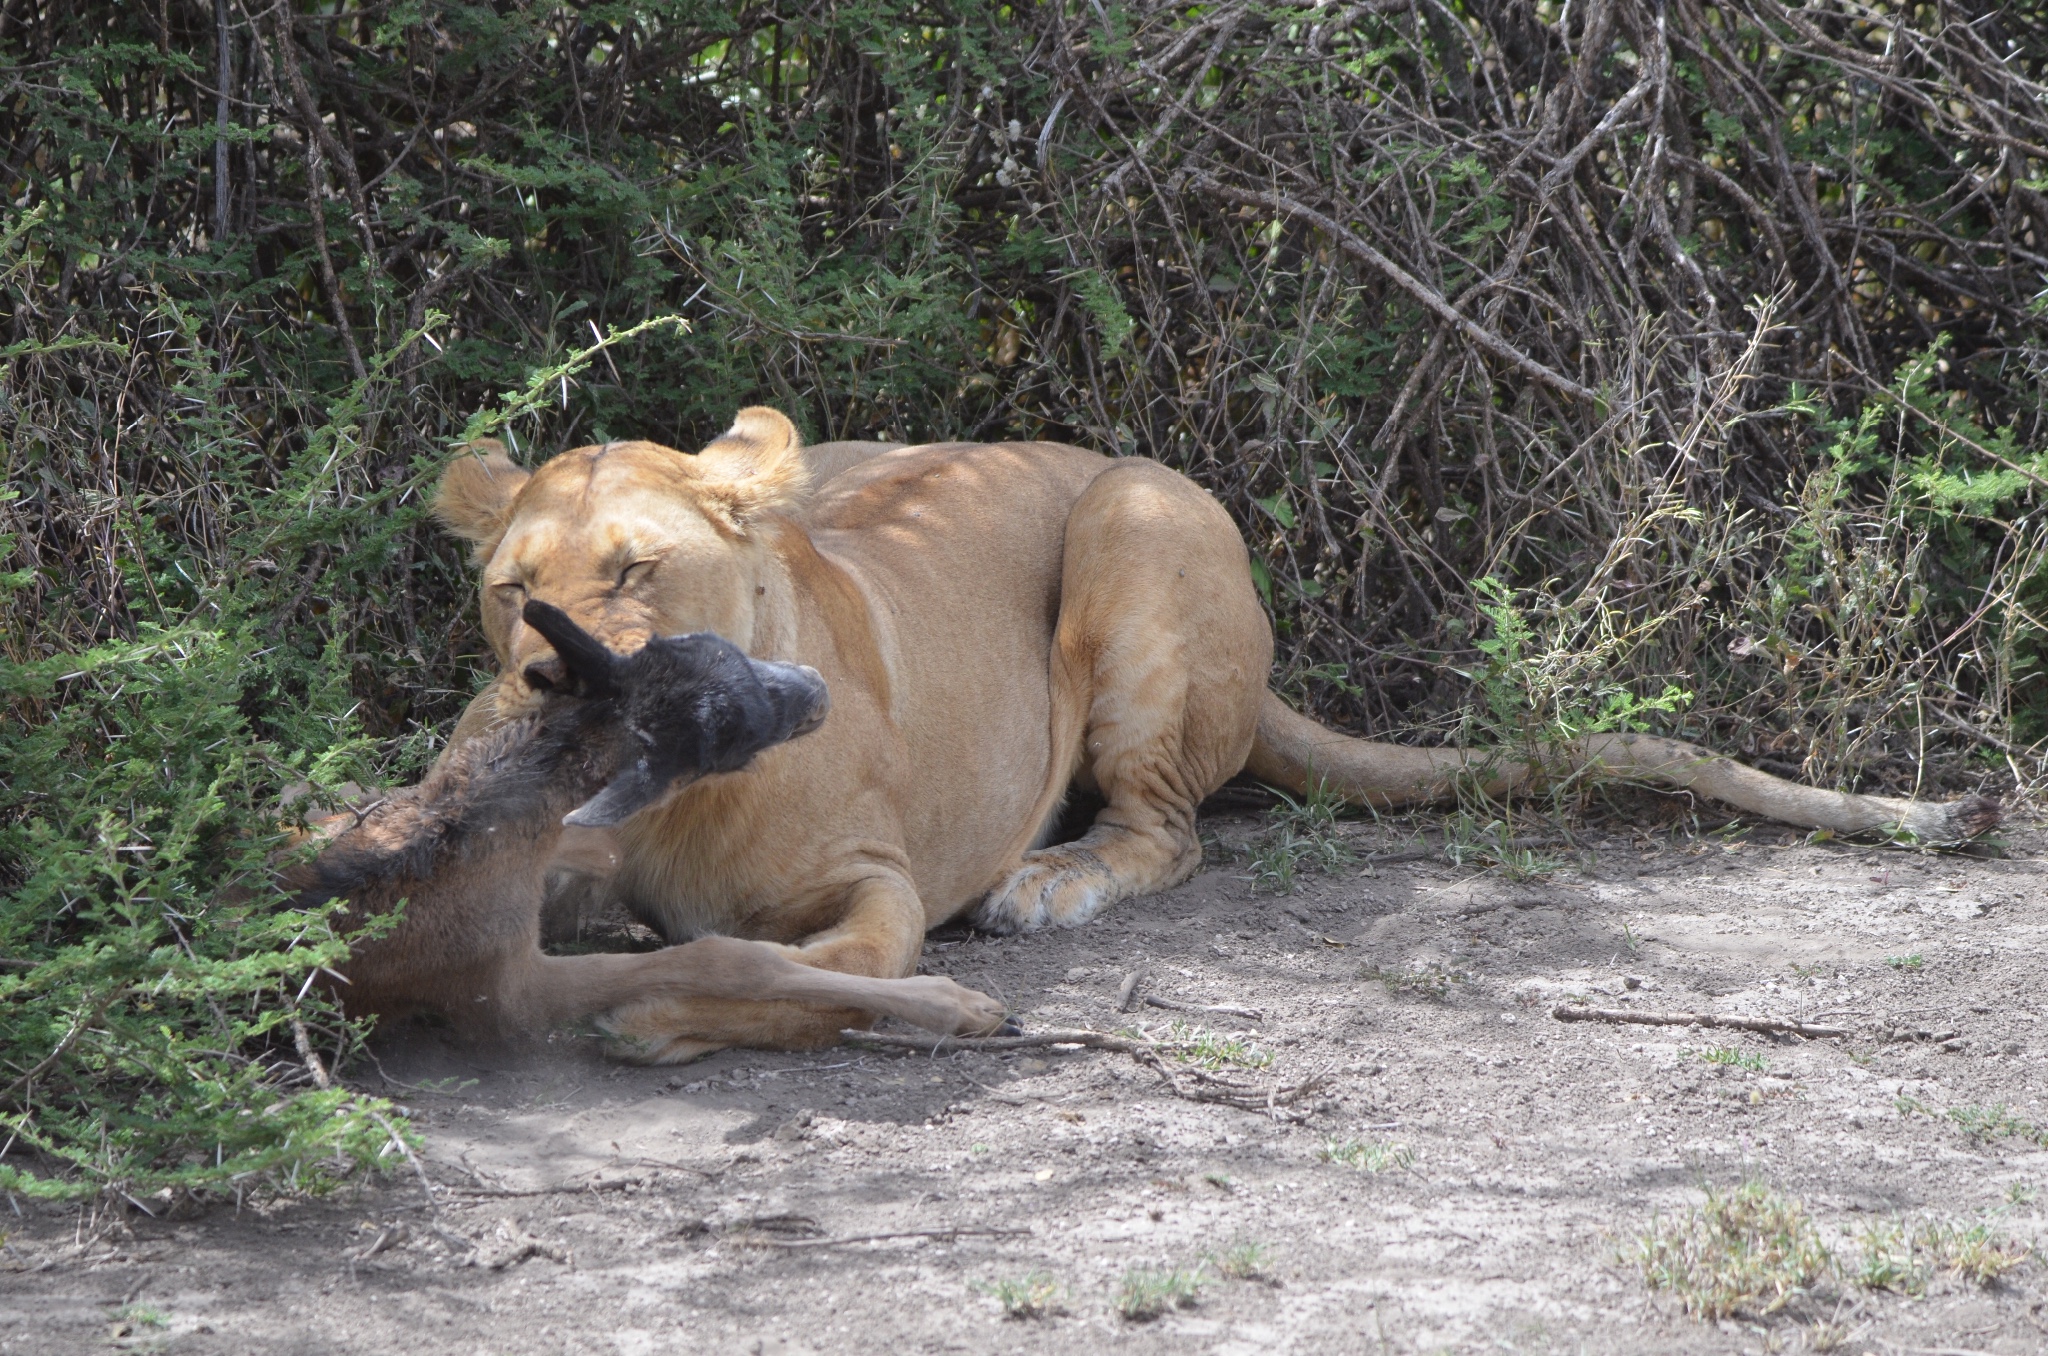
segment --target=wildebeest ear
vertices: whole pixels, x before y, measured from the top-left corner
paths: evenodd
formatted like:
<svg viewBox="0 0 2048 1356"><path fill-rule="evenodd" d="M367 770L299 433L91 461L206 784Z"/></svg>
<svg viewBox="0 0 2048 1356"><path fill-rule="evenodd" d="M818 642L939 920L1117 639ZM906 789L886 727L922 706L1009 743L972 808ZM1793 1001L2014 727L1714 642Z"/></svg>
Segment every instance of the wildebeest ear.
<svg viewBox="0 0 2048 1356"><path fill-rule="evenodd" d="M759 514L795 502L810 486L810 472L801 454L802 439L795 425L778 411L765 407L748 407L739 411L731 428L697 454L693 461L704 490L724 509L735 526L742 529Z"/></svg>
<svg viewBox="0 0 2048 1356"><path fill-rule="evenodd" d="M513 464L497 440L487 439L469 445L446 467L436 491L432 507L434 513L452 532L474 544L479 560L488 558L508 527L513 499L531 474Z"/></svg>
<svg viewBox="0 0 2048 1356"><path fill-rule="evenodd" d="M572 694L595 698L617 695L621 659L600 641L581 628L565 612L539 599L527 599L522 610L522 619L550 642L564 665Z"/></svg>

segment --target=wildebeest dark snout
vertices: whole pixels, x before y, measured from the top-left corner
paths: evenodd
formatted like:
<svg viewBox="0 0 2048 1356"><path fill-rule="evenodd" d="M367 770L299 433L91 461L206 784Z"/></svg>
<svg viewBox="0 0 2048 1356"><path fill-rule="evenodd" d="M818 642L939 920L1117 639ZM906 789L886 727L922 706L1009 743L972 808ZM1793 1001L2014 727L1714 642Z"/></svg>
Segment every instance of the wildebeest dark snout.
<svg viewBox="0 0 2048 1356"><path fill-rule="evenodd" d="M813 732L823 724L830 707L829 694L821 675L809 666L766 661L751 661L759 678L776 707L778 727L788 730L784 738L794 738Z"/></svg>

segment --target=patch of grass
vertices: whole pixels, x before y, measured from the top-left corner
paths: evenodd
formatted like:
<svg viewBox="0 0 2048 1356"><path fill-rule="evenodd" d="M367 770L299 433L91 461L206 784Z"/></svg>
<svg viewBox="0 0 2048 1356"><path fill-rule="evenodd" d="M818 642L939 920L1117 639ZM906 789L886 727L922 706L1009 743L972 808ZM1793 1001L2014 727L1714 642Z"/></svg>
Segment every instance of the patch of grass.
<svg viewBox="0 0 2048 1356"><path fill-rule="evenodd" d="M1924 957L1918 953L1886 957L1884 963L1891 968L1904 972L1919 972L1924 966Z"/></svg>
<svg viewBox="0 0 2048 1356"><path fill-rule="evenodd" d="M1763 1055L1731 1046L1701 1049L1681 1049L1680 1058L1694 1058L1711 1065L1740 1068L1755 1073L1764 1073L1768 1067L1768 1061Z"/></svg>
<svg viewBox="0 0 2048 1356"><path fill-rule="evenodd" d="M1559 859L1518 844L1512 827L1505 819L1493 818L1482 826L1474 815L1461 811L1446 821L1444 849L1451 862L1460 865L1477 865L1518 883L1541 879L1555 873L1562 865Z"/></svg>
<svg viewBox="0 0 2048 1356"><path fill-rule="evenodd" d="M1374 1174L1404 1170L1413 1165L1414 1152L1407 1145L1393 1141L1369 1141L1329 1138L1317 1150L1317 1159Z"/></svg>
<svg viewBox="0 0 2048 1356"><path fill-rule="evenodd" d="M1947 1118L1972 1139L1982 1142L2005 1137L2015 1138L2048 1148L2048 1129L2014 1116L2004 1104L1996 1104L1986 1107L1967 1105L1952 1107L1946 1112Z"/></svg>
<svg viewBox="0 0 2048 1356"><path fill-rule="evenodd" d="M1466 981L1469 977L1464 972L1452 969L1439 962L1431 962L1425 965L1396 971L1383 967L1368 968L1361 971L1361 978L1379 980L1389 994L1394 996L1411 995L1439 1002L1447 1000L1453 984Z"/></svg>
<svg viewBox="0 0 2048 1356"><path fill-rule="evenodd" d="M2032 1204L2037 1197L2037 1190L2028 1184L2017 1181L2009 1184L2006 1194L2006 1198L2009 1204L2022 1206Z"/></svg>
<svg viewBox="0 0 2048 1356"><path fill-rule="evenodd" d="M1270 1264L1270 1249L1260 1242L1244 1242L1234 1246L1212 1260L1219 1274L1231 1280L1258 1280L1266 1277Z"/></svg>
<svg viewBox="0 0 2048 1356"><path fill-rule="evenodd" d="M1159 1040L1177 1060L1210 1069L1231 1066L1256 1069L1272 1064L1273 1056L1240 1036L1225 1035L1186 1023L1175 1022Z"/></svg>
<svg viewBox="0 0 2048 1356"><path fill-rule="evenodd" d="M1864 1229L1860 1240L1861 1256L1849 1278L1860 1287L1872 1290L1885 1290L1905 1294L1918 1294L1925 1288L1926 1270L1915 1258L1912 1238L1906 1229L1896 1222L1873 1222Z"/></svg>
<svg viewBox="0 0 2048 1356"><path fill-rule="evenodd" d="M116 1311L113 1317L114 1323L146 1328L163 1329L169 1326L169 1318L159 1310L147 1305L125 1305Z"/></svg>
<svg viewBox="0 0 2048 1356"><path fill-rule="evenodd" d="M999 1279L976 1286L979 1291L996 1299L1002 1307L1006 1318L1021 1320L1042 1318L1062 1311L1057 1299L1061 1289L1050 1276L1040 1271L1022 1277Z"/></svg>
<svg viewBox="0 0 2048 1356"><path fill-rule="evenodd" d="M1826 1319L1814 1322L1807 1330L1807 1341L1813 1351L1824 1353L1837 1351L1845 1346L1856 1331L1848 1322Z"/></svg>
<svg viewBox="0 0 2048 1356"><path fill-rule="evenodd" d="M1335 824L1344 802L1319 777L1300 800L1276 791L1281 803L1268 813L1268 825L1248 853L1249 877L1256 889L1271 893L1292 894L1303 871L1335 872L1352 862L1352 853L1335 835Z"/></svg>
<svg viewBox="0 0 2048 1356"><path fill-rule="evenodd" d="M1120 1284L1116 1305L1118 1315L1131 1322L1149 1322L1176 1308L1191 1308L1198 1302L1202 1281L1198 1271L1138 1269L1126 1273Z"/></svg>
<svg viewBox="0 0 2048 1356"><path fill-rule="evenodd" d="M1999 1232L1989 1222L1965 1223L1931 1218L1910 1226L1897 1221L1874 1223L1864 1230L1860 1239L1861 1254L1854 1269L1848 1272L1849 1279L1863 1288L1912 1295L1924 1294L1929 1279L1936 1273L1945 1273L1981 1285L1990 1285L2024 1264L2034 1254L2031 1245Z"/></svg>
<svg viewBox="0 0 2048 1356"><path fill-rule="evenodd" d="M1932 1267L1982 1286L1993 1284L2026 1262L2034 1253L2031 1245L1997 1232L1987 1223L1981 1222L1967 1226L1943 1221L1929 1221L1916 1229L1913 1240L1916 1251L1923 1253Z"/></svg>
<svg viewBox="0 0 2048 1356"><path fill-rule="evenodd" d="M1688 1313L1713 1322L1746 1308L1760 1315L1775 1312L1827 1273L1833 1261L1804 1205L1759 1183L1747 1183L1728 1191L1708 1190L1705 1202L1677 1219L1658 1222L1637 1242L1635 1260L1649 1285L1675 1293Z"/></svg>

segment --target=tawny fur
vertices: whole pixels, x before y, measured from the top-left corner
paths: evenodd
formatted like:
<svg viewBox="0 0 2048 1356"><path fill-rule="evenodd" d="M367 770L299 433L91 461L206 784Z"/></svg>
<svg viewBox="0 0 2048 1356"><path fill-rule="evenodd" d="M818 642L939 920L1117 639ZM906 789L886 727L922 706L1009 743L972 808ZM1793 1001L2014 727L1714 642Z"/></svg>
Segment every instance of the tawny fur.
<svg viewBox="0 0 2048 1356"><path fill-rule="evenodd" d="M1351 800L1387 805L1439 799L1477 768L1501 788L1539 774L1507 757L1376 744L1335 734L1290 711L1266 691L1273 642L1241 538L1222 507L1192 482L1156 463L1041 443L931 445L853 458L806 495L790 464L796 431L774 410L748 409L701 469L690 456L642 443L568 452L544 465L494 512L474 512L474 476L451 526L490 551L484 566L484 624L504 671L462 719L458 742L528 709L550 656L545 640L516 624L516 597L546 597L617 649L653 632L712 629L758 657L802 661L824 672L836 714L818 735L763 756L749 778L694 789L621 827L612 889L670 938L723 934L790 942L809 963L876 976L910 974L927 928L970 911L986 927L1014 929L1079 922L1117 899L1171 887L1200 864L1194 807L1240 770L1298 792L1317 776ZM1803 788L1673 741L1614 736L1585 742L1579 757L1627 776L1696 790L1786 822L1952 841L1983 829L1996 806L1935 806ZM730 1043L804 1047L828 1037L814 1016L784 1005L695 1001L645 1003L612 1016L626 1057L675 1061ZM1072 786L1098 791L1107 806L1079 843L1036 847ZM748 465L766 482L751 499L722 489Z"/></svg>

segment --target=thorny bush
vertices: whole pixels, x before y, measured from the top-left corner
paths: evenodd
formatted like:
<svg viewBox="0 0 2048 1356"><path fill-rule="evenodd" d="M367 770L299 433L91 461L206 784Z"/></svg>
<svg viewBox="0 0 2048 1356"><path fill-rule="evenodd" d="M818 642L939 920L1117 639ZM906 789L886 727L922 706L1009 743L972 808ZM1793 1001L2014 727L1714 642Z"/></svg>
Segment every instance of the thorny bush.
<svg viewBox="0 0 2048 1356"><path fill-rule="evenodd" d="M2043 256L2048 243L2048 10L2041 5L1479 0L963 5L924 0L558 4L453 0L7 0L0 4L0 264L4 779L0 808L0 1186L49 1192L266 1190L394 1151L373 1102L310 1082L308 1051L345 1054L353 1037L306 985L342 952L322 918L281 911L264 870L285 784L409 776L475 685L482 652L458 550L423 521L422 493L452 445L494 423L525 459L613 435L696 445L745 400L781 405L814 436L1050 438L1159 458L1197 477L1237 513L1280 636L1279 684L1328 718L1394 737L1554 739L1600 724L1684 733L1791 775L1897 791L2037 780L2048 705L2041 679Z"/></svg>

